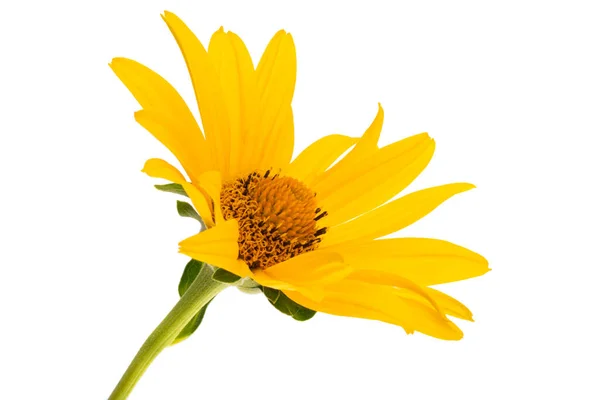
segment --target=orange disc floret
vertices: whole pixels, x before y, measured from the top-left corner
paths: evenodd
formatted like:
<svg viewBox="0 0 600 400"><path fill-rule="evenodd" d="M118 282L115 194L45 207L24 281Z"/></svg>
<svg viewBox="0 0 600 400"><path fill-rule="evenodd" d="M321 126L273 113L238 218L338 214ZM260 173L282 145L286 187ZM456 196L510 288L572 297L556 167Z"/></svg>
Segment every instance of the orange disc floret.
<svg viewBox="0 0 600 400"><path fill-rule="evenodd" d="M302 253L316 249L321 239L318 237L326 232L326 228L318 228L317 221L327 214L317 207L314 193L305 184L291 177L282 177L276 174L271 176L268 169L265 173L254 172L243 178L236 179L223 185L220 198L222 211L225 219L237 219L239 226L239 256L252 269L260 268L265 269Z"/></svg>

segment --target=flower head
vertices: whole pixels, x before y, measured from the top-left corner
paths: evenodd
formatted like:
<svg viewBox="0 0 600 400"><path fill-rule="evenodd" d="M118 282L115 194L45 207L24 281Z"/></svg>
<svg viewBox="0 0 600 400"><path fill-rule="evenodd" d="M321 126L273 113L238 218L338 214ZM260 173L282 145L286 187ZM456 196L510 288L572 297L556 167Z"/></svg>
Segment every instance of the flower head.
<svg viewBox="0 0 600 400"><path fill-rule="evenodd" d="M143 107L135 115L136 120L166 146L179 160L188 178L175 167L160 159L149 159L142 170L150 176L169 180L183 187L208 229L181 242L180 252L254 281L266 288L278 289L295 302L307 308L332 314L378 320L402 326L408 333L418 331L443 339L460 339L463 333L447 316L470 320L473 316L464 305L430 286L479 276L488 271L487 261L476 253L446 241L421 238L379 239L417 221L450 197L475 187L467 183L454 183L418 191L390 201L413 181L428 164L434 152L435 143L425 132L379 148L377 144L383 121L382 107L361 138L338 135L325 136L311 145L292 161L294 130L291 104L296 80L296 53L291 34L278 31L270 42L256 68L243 42L238 36L221 28L213 34L207 50L183 22L168 11L163 17L181 50L189 71L202 121L202 130L178 92L157 73L134 61L122 58L113 59L111 67Z"/></svg>

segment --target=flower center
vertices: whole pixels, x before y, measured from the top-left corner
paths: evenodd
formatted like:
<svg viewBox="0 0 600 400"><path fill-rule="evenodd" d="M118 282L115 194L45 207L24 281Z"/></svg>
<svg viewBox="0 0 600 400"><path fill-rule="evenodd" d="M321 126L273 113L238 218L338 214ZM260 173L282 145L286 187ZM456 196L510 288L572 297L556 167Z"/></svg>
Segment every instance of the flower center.
<svg viewBox="0 0 600 400"><path fill-rule="evenodd" d="M264 269L284 261L302 253L316 249L321 239L318 237L326 232L327 228L317 228L317 221L328 214L317 207L314 193L305 185L292 177L269 176L270 172L268 169L265 174L254 172L245 177L237 179L224 184L220 196L222 212L226 220L235 218L239 225L239 258L245 261L251 269L259 268Z"/></svg>

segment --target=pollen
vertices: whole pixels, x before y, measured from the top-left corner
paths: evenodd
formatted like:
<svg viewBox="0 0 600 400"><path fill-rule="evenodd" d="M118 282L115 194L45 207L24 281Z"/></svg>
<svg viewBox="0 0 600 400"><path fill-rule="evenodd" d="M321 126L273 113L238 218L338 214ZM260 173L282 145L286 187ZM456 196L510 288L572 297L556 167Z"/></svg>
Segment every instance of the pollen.
<svg viewBox="0 0 600 400"><path fill-rule="evenodd" d="M224 184L220 197L223 215L226 220L234 218L238 221L240 235L238 240L239 248L239 257L252 269L264 269L287 260L302 253L316 249L321 240L320 236L327 232L327 228L319 228L318 221L328 214L317 206L314 192L301 182L291 177L282 177L268 170L263 173L256 172Z"/></svg>

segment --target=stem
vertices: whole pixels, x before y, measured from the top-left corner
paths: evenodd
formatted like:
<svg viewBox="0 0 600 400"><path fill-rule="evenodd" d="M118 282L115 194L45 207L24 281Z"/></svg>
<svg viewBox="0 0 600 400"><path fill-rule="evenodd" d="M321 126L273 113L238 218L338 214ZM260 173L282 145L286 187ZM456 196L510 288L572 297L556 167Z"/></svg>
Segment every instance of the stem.
<svg viewBox="0 0 600 400"><path fill-rule="evenodd" d="M180 332L197 312L228 285L212 279L213 268L206 264L200 271L192 284L169 313L146 340L130 364L112 393L108 400L122 400L126 399L138 381L151 363L162 350L170 345Z"/></svg>

